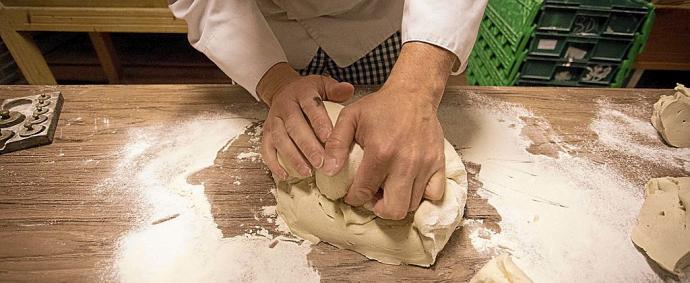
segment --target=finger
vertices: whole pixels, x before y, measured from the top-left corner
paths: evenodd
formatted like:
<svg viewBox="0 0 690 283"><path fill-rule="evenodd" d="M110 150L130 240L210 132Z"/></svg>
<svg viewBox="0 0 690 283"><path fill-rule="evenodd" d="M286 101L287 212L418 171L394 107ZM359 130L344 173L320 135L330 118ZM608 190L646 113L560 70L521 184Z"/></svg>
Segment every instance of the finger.
<svg viewBox="0 0 690 283"><path fill-rule="evenodd" d="M307 162L304 157L299 151L285 129L284 123L279 118L275 118L279 121L273 124L273 134L272 138L279 155L282 157L286 158L289 165L285 166L291 166L303 177L311 176L311 170Z"/></svg>
<svg viewBox="0 0 690 283"><path fill-rule="evenodd" d="M356 173L353 181L344 200L348 204L355 206L360 206L368 202L373 199L375 194L379 191L386 177L387 165L380 160L374 157L374 153L370 151L364 151L364 155L361 163Z"/></svg>
<svg viewBox="0 0 690 283"><path fill-rule="evenodd" d="M265 135L261 147L261 156L264 162L273 174L283 181L287 180L287 174L285 170L280 165L277 157L277 153L275 148L273 145L269 135Z"/></svg>
<svg viewBox="0 0 690 283"><path fill-rule="evenodd" d="M330 101L339 102L344 102L348 100L353 96L354 92L354 87L352 84L345 82L338 82L334 79L329 77L323 77L323 81L325 92L325 99Z"/></svg>
<svg viewBox="0 0 690 283"><path fill-rule="evenodd" d="M383 190L383 199L379 200L374 206L374 213L378 216L385 219L400 220L404 218L407 214L411 197L413 183L413 179L410 174L404 174L407 172L396 170L396 172L387 177Z"/></svg>
<svg viewBox="0 0 690 283"><path fill-rule="evenodd" d="M353 114L351 108L345 107L341 111L335 126L325 145L325 153L326 155L323 168L323 172L328 176L334 176L340 171L347 160L354 137L356 129L356 114Z"/></svg>
<svg viewBox="0 0 690 283"><path fill-rule="evenodd" d="M297 113L293 113L288 117L286 119L284 125L288 135L307 159L314 168L319 168L322 166L324 158L324 150L321 144L317 139L312 129L307 122L301 112L295 111Z"/></svg>
<svg viewBox="0 0 690 283"><path fill-rule="evenodd" d="M314 91L313 93L308 93L299 97L298 99L299 105L307 118L314 132L321 142L325 142L332 130L333 125L324 106L321 96L318 92Z"/></svg>
<svg viewBox="0 0 690 283"><path fill-rule="evenodd" d="M433 172L430 171L418 174L414 181L411 198L409 206L408 211L415 211L419 206L421 202L425 192L425 190Z"/></svg>
<svg viewBox="0 0 690 283"><path fill-rule="evenodd" d="M424 192L424 198L434 201L442 199L445 192L445 184L446 186L445 177L445 168L441 168L431 176Z"/></svg>

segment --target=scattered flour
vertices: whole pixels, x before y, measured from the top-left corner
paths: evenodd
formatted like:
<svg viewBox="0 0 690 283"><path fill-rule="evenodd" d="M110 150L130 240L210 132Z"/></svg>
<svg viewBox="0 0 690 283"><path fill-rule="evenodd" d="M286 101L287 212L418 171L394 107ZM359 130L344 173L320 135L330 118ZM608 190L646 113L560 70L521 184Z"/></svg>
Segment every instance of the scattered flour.
<svg viewBox="0 0 690 283"><path fill-rule="evenodd" d="M261 157L260 153L256 152L243 152L237 155L237 159L244 160L244 159L248 159L254 162Z"/></svg>
<svg viewBox="0 0 690 283"><path fill-rule="evenodd" d="M311 250L309 243L298 243L290 240L278 245L267 229L261 228L254 233L225 238L214 221L209 202L205 195L203 185L190 185L186 180L188 176L213 164L217 154L230 141L242 133L248 124L249 120L200 117L192 122L168 127L154 127L130 130L128 146L121 152L121 161L111 180L106 180L103 184L135 194L142 200L138 207L142 220L139 226L121 237L113 269L112 279L123 282L272 282L277 279L287 282L319 282L319 275L309 263L306 256Z"/></svg>
<svg viewBox="0 0 690 283"><path fill-rule="evenodd" d="M273 205L274 206L263 206L262 209L261 214L266 217L275 217L277 214L277 206Z"/></svg>
<svg viewBox="0 0 690 283"><path fill-rule="evenodd" d="M690 160L690 148L674 148L664 144L649 120L650 119L643 120L627 115L606 102L600 101L597 119L589 126L598 136L599 141L610 148L619 151L628 155L641 158L647 161L682 169L690 173L686 165Z"/></svg>
<svg viewBox="0 0 690 283"><path fill-rule="evenodd" d="M630 183L619 175L613 168L562 152L558 153L557 158L531 154L526 151L531 142L520 133L525 124L519 117L534 117L526 109L510 104L475 95L469 95L472 101L471 115L479 118L482 129L469 146L462 148L463 159L482 165L478 178L484 185L477 191L501 214L500 233L495 233L482 226L480 221L466 222L472 244L478 251L494 254L504 251L511 253L516 261L535 282L556 282L565 280L576 282L608 282L659 281L645 260L644 256L636 250L630 239L630 233L643 199L640 188Z"/></svg>

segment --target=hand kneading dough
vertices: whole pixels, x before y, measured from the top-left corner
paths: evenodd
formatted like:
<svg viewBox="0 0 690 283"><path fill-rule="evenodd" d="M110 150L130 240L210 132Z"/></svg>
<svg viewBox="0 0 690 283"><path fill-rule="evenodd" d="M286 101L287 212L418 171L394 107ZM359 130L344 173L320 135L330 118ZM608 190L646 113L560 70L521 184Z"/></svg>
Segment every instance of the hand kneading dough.
<svg viewBox="0 0 690 283"><path fill-rule="evenodd" d="M501 254L490 261L475 274L470 281L470 283L531 283L532 281L518 266L514 264L511 258L508 254Z"/></svg>
<svg viewBox="0 0 690 283"><path fill-rule="evenodd" d="M293 233L314 243L324 241L340 248L350 249L383 263L392 264L410 264L422 266L429 266L434 263L437 255L447 242L453 232L462 220L467 193L467 178L464 166L460 158L451 145L446 140L445 145L446 169L446 190L442 200L433 202L424 200L416 212L399 221L387 220L376 217L371 211L361 207L353 207L344 203L342 199L346 194L362 158L363 151L358 145L354 145L349 157L349 162L339 174L333 177L317 174L311 177L303 178L298 176L292 168L286 168L291 177L285 182L277 182L277 210ZM324 102L333 123L343 106L335 103ZM286 167L284 162L279 158L282 165Z"/></svg>
<svg viewBox="0 0 690 283"><path fill-rule="evenodd" d="M675 147L690 147L690 94L686 88L679 83L675 89L676 93L672 96L663 96L654 104L654 108L651 120L653 125L668 144Z"/></svg>
<svg viewBox="0 0 690 283"><path fill-rule="evenodd" d="M639 215L637 225L633 228L632 239L636 246L644 250L648 256L656 262L664 269L682 278L684 276L682 270L690 264L690 214L687 210L690 206L690 177L682 177L678 178L666 177L652 179L646 184L645 193L646 198Z"/></svg>

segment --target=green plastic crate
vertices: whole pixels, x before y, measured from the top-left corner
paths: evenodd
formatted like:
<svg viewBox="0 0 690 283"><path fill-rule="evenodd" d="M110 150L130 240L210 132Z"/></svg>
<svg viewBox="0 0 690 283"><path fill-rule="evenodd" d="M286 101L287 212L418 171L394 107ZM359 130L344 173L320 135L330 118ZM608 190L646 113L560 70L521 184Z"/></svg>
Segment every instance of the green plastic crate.
<svg viewBox="0 0 690 283"><path fill-rule="evenodd" d="M638 32L648 13L648 7L644 4L631 1L623 1L619 1L631 4L626 6L611 6L603 5L608 2L618 2L616 1L595 1L603 6L585 5L555 5L548 1L542 8L537 24L537 30L575 35L621 36L625 36L632 37ZM582 1L568 1L571 2L584 2Z"/></svg>
<svg viewBox="0 0 690 283"><path fill-rule="evenodd" d="M552 82L562 85L593 85L608 86L613 82L621 64L620 63L591 61L584 63L571 62L566 60L528 57L521 70L520 81L543 82Z"/></svg>
<svg viewBox="0 0 690 283"><path fill-rule="evenodd" d="M490 0L486 8L484 19L480 26L480 32L495 37L500 46L506 46L506 53L514 53L522 50L526 41L535 29L534 21L542 4L542 0Z"/></svg>
<svg viewBox="0 0 690 283"><path fill-rule="evenodd" d="M521 63L527 55L527 51L525 48L521 53L508 57L503 57L500 52L495 52L495 47L487 40L482 39L477 41L472 52L483 62L483 65L489 67L489 71L495 74L495 76L509 79L514 77L518 71Z"/></svg>
<svg viewBox="0 0 690 283"><path fill-rule="evenodd" d="M654 18L653 6L647 2L635 0L536 0L528 1L490 0L481 24L477 41L469 60L466 75L470 84L491 85L501 86L518 84L525 85L539 84L544 85L596 86L620 87L630 72L635 58L643 49ZM555 22L561 25L562 29L547 32L539 31L539 23L553 6L571 14ZM545 69L541 69L545 73L540 77L533 72L540 71L525 69L522 65L534 59L550 59L562 65L551 64L561 69L551 68L552 72L547 75ZM577 26L583 20L577 17L588 16L595 16L607 15L605 21L593 27L582 28ZM605 77L593 76L587 67L593 70L594 64L607 64L612 67ZM568 64L573 70L572 74L563 73L562 66ZM548 40L540 47L538 42L542 39ZM559 80L553 80L560 73ZM570 80L565 80L566 76L570 76Z"/></svg>
<svg viewBox="0 0 690 283"><path fill-rule="evenodd" d="M530 43L528 54L531 56L540 56L552 58L564 59L579 62L585 62L591 60L595 60L620 62L626 59L627 54L634 42L634 38L609 38L597 36L589 37L561 35L562 34L541 33L537 32L534 36Z"/></svg>

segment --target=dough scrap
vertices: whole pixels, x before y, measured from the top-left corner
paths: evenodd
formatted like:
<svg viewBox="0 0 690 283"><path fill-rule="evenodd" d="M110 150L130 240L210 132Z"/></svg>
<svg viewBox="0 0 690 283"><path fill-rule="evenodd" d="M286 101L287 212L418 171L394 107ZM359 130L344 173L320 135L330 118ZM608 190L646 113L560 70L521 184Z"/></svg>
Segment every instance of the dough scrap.
<svg viewBox="0 0 690 283"><path fill-rule="evenodd" d="M464 165L457 153L449 142L445 140L446 174L446 189L442 200L436 201L424 200L414 214L410 213L405 219L397 221L379 218L366 208L347 205L342 200L351 184L362 157L362 149L355 144L349 156L349 162L339 174L333 177L317 174L308 178L298 177L294 170L286 167L279 155L279 160L290 176L287 181L277 181L277 210L293 233L314 243L325 241L337 247L355 251L371 259L388 264L410 264L428 267L434 263L437 256L461 222L467 195L467 176ZM343 106L335 103L324 102L332 122L335 122Z"/></svg>
<svg viewBox="0 0 690 283"><path fill-rule="evenodd" d="M655 103L651 121L653 125L668 144L675 147L690 147L690 94L687 88L680 83L675 87L676 93L673 95L664 95Z"/></svg>
<svg viewBox="0 0 690 283"><path fill-rule="evenodd" d="M684 277L683 268L690 266L690 214L687 210L690 206L690 177L667 177L651 179L645 186L645 200L638 218L638 224L633 228L632 239L635 245L641 249L663 269L682 278Z"/></svg>
<svg viewBox="0 0 690 283"><path fill-rule="evenodd" d="M470 283L531 283L532 281L512 260L508 254L501 254L491 260L486 264L471 278Z"/></svg>

